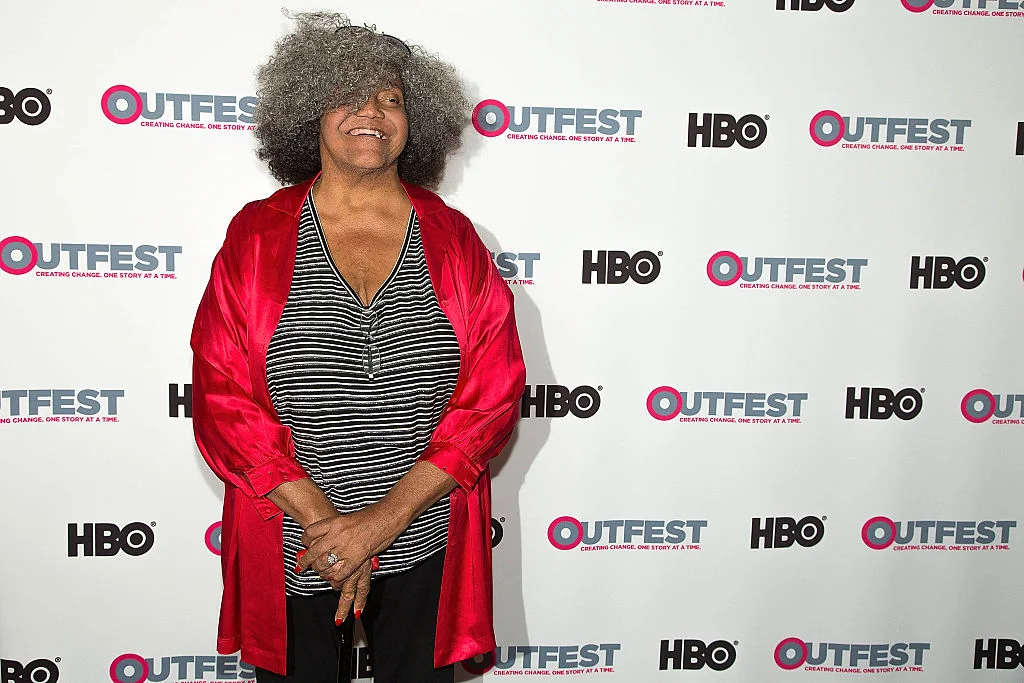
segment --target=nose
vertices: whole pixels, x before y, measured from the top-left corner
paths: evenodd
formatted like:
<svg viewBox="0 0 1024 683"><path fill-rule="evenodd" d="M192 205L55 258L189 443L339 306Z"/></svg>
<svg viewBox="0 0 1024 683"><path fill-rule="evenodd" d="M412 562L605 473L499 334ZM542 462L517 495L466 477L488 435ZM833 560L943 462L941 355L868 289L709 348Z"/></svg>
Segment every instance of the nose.
<svg viewBox="0 0 1024 683"><path fill-rule="evenodd" d="M369 118L384 118L384 113L379 103L375 97L370 97L355 113L354 115Z"/></svg>

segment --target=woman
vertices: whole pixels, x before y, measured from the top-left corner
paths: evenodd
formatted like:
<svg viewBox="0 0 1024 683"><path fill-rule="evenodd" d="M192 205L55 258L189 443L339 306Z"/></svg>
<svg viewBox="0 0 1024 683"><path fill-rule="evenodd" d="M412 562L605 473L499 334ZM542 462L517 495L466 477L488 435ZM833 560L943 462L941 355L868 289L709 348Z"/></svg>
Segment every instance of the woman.
<svg viewBox="0 0 1024 683"><path fill-rule="evenodd" d="M279 41L269 62L260 69L256 123L259 155L286 187L267 199L248 204L232 219L193 326L193 414L197 442L210 467L226 482L222 544L224 583L217 650L235 652L257 667L257 681L328 682L347 676L353 618L361 618L373 652L377 682L453 681L453 663L494 649L491 603L489 460L507 443L517 416L525 376L510 294L468 219L421 186L437 187L448 154L459 145L468 105L453 69L427 53L369 28L353 27L342 14L299 14L295 31Z"/></svg>

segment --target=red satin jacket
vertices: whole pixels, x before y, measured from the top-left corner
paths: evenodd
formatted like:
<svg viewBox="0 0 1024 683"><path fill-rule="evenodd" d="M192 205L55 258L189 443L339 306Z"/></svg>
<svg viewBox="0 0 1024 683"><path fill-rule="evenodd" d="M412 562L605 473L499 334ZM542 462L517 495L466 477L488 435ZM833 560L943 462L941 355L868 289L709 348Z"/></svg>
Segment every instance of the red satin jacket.
<svg viewBox="0 0 1024 683"><path fill-rule="evenodd" d="M224 584L217 650L225 655L240 650L243 661L284 675L287 640L281 510L265 497L277 485L308 476L296 459L290 430L279 422L271 401L266 378L266 351L288 297L294 265L300 211L313 179L246 205L231 221L223 246L215 258L210 279L198 309L191 339L193 353L193 421L197 445L211 468L225 483L221 555ZM437 623L434 662L439 667L493 650L489 460L498 454L511 437L526 376L515 322L512 296L469 220L434 194L417 186L403 184L419 219L425 257L435 294L458 339L461 363L455 390L422 457L449 474L458 483L450 498L450 522Z"/></svg>

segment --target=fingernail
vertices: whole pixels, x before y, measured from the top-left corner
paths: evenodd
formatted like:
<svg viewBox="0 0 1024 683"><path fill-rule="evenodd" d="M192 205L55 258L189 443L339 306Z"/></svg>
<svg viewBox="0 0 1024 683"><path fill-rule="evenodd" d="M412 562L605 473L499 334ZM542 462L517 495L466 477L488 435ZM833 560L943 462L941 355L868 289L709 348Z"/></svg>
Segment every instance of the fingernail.
<svg viewBox="0 0 1024 683"><path fill-rule="evenodd" d="M358 620L361 618L362 610L357 609L354 613L356 619Z"/></svg>
<svg viewBox="0 0 1024 683"><path fill-rule="evenodd" d="M302 569L300 565L297 564L294 571L298 574L301 573L302 573Z"/></svg>
<svg viewBox="0 0 1024 683"><path fill-rule="evenodd" d="M371 569L374 570L378 570L379 568L379 557L377 556L373 556L371 560Z"/></svg>
<svg viewBox="0 0 1024 683"><path fill-rule="evenodd" d="M308 551L304 549L297 552L296 555L297 565L296 563L295 573L301 573L302 571L301 566L298 562L305 554Z"/></svg>
<svg viewBox="0 0 1024 683"><path fill-rule="evenodd" d="M343 621L341 618L336 618L335 621L336 626L339 627L342 625Z"/></svg>

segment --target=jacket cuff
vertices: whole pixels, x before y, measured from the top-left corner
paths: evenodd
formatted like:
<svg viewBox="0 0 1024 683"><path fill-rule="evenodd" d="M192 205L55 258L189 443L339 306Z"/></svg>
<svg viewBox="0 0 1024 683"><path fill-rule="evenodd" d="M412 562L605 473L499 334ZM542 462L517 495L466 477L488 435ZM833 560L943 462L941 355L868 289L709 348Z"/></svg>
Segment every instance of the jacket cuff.
<svg viewBox="0 0 1024 683"><path fill-rule="evenodd" d="M474 487L483 470L482 466L477 463L463 451L453 444L440 442L441 443L430 443L419 459L429 462L452 477L462 489L469 490Z"/></svg>
<svg viewBox="0 0 1024 683"><path fill-rule="evenodd" d="M281 484L291 481L310 477L294 457L290 456L282 456L272 459L258 466L248 469L243 473L252 488L255 495L262 497Z"/></svg>
<svg viewBox="0 0 1024 683"><path fill-rule="evenodd" d="M264 521L268 521L279 515L283 514L283 511L275 504L265 497L251 497L249 499L260 516Z"/></svg>

